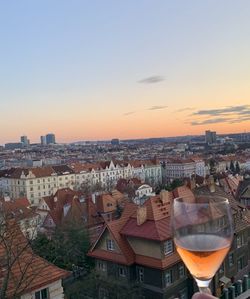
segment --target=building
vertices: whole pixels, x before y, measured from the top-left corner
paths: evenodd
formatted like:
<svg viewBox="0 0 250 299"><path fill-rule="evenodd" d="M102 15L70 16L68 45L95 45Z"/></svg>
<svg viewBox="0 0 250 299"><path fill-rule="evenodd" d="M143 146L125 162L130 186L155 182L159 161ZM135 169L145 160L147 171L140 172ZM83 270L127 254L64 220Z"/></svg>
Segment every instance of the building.
<svg viewBox="0 0 250 299"><path fill-rule="evenodd" d="M24 147L29 146L30 142L27 136L22 136L21 135L20 140Z"/></svg>
<svg viewBox="0 0 250 299"><path fill-rule="evenodd" d="M46 145L46 136L40 136L41 145Z"/></svg>
<svg viewBox="0 0 250 299"><path fill-rule="evenodd" d="M6 143L5 145L5 149L10 150L20 149L23 148L23 143L19 142L14 142L16 143Z"/></svg>
<svg viewBox="0 0 250 299"><path fill-rule="evenodd" d="M41 219L41 227L42 231L49 235L52 232L57 228L61 226L66 223L75 223L83 225L89 232L90 240L93 241L96 239L100 232L103 227L104 220L102 216L98 213L96 204L91 201L93 200L89 197L84 198L80 191L75 191L69 188L64 188L56 191L56 193L50 196L43 197L40 202L38 206L36 212L40 215Z"/></svg>
<svg viewBox="0 0 250 299"><path fill-rule="evenodd" d="M111 140L111 145L116 146L118 146L120 143L119 139L115 138Z"/></svg>
<svg viewBox="0 0 250 299"><path fill-rule="evenodd" d="M166 180L169 182L175 179L189 178L190 177L194 174L196 174L203 177L206 175L206 170L205 163L202 159L198 158L192 159L180 159L174 158L176 159L168 159L165 163L163 170L165 173Z"/></svg>
<svg viewBox="0 0 250 299"><path fill-rule="evenodd" d="M217 132L208 130L206 131L205 132L205 142L208 144L212 144L216 143L216 133Z"/></svg>
<svg viewBox="0 0 250 299"><path fill-rule="evenodd" d="M20 198L13 200L9 198L11 197L6 196L1 199L0 197L0 212L4 213L6 218L11 219L15 219L15 220L19 226L22 232L28 239L32 239L36 238L38 230L40 226L40 217L38 213L36 213L34 209L30 208L30 204L27 198Z"/></svg>
<svg viewBox="0 0 250 299"><path fill-rule="evenodd" d="M58 189L68 187L74 187L75 183L75 176L74 172L71 168L66 165L61 165L59 166L50 166L31 168L13 168L9 170L5 170L1 172L1 184L4 191L9 194L10 197L14 199L25 196L29 201L31 205L38 205L42 197L50 195L54 193Z"/></svg>
<svg viewBox="0 0 250 299"><path fill-rule="evenodd" d="M236 192L236 198L239 202L243 204L249 209L250 209L250 178L245 178L244 180L240 181Z"/></svg>
<svg viewBox="0 0 250 299"><path fill-rule="evenodd" d="M139 207L131 203L126 205L122 217L118 220L108 223L102 233L89 251L89 255L95 259L97 271L107 278L113 279L125 284L132 284L137 281L141 286L143 295L145 299L154 298L188 298L192 291L192 286L186 269L174 247L170 227L170 200L172 200L172 195L166 191L159 196L152 197L145 202L143 206ZM109 288L104 286L106 293L109 293Z"/></svg>
<svg viewBox="0 0 250 299"><path fill-rule="evenodd" d="M227 197L231 206L235 231L233 244L227 256L212 281L211 286L214 294L219 297L223 288L227 288L239 279L243 279L244 275L249 273L250 267L250 263L249 242L248 238L250 230L250 217L249 213L245 207L237 202L230 194L226 194L221 187L215 185L213 179L210 177L206 184L192 190L186 186L178 187L172 192L164 191L159 195L154 196L145 201L143 205L139 207L130 203L126 205L123 213L120 219L106 224L102 232L89 251L89 255L95 259L96 269L102 277L106 277L110 281L114 280L124 284L132 284L137 281L142 289L143 298L148 299L154 298L161 299L170 299L175 298L190 299L193 293L195 284L180 258L173 243L170 222L170 209L171 203L175 197L184 197L191 201L195 200L195 195L210 195ZM100 286L102 291L108 295L110 291L108 284Z"/></svg>
<svg viewBox="0 0 250 299"><path fill-rule="evenodd" d="M8 193L10 197L14 199L25 195L32 205L38 205L42 197L54 194L57 189L66 188L82 189L86 187L93 187L98 185L107 189L108 190L112 190L120 178L132 179L136 177L143 181L148 181L152 185L157 184L161 182L161 165L156 161L149 160L145 161L117 162L110 161L100 162L93 164L89 164L73 163L69 166L65 165L48 166L31 168L14 168L7 170L0 171L0 186L4 192Z"/></svg>
<svg viewBox="0 0 250 299"><path fill-rule="evenodd" d="M6 293L4 298L9 299L17 298L24 299L30 299L37 298L41 299L45 298L56 299L64 299L64 293L62 285L62 279L68 276L70 273L57 267L38 256L33 253L26 239L14 221L10 221L5 223L6 232L4 239L1 237L0 246L0 286L1 292L6 289Z"/></svg>
<svg viewBox="0 0 250 299"><path fill-rule="evenodd" d="M46 144L55 144L56 142L55 135L51 133L50 133L46 135Z"/></svg>

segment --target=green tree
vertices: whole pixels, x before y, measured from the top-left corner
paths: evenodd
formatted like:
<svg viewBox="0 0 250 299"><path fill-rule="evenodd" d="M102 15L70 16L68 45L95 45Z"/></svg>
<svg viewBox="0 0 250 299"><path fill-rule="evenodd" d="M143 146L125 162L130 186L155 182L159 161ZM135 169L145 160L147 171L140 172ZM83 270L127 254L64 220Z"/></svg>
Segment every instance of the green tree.
<svg viewBox="0 0 250 299"><path fill-rule="evenodd" d="M239 174L240 172L240 168L238 160L236 163L235 169L235 173Z"/></svg>
<svg viewBox="0 0 250 299"><path fill-rule="evenodd" d="M86 255L88 251L90 246L89 237L86 231L82 225L75 223L68 223L55 230L50 239L45 236L46 235L39 234L35 240L33 240L32 245L34 251L37 254L58 266L64 269L71 270L74 265L81 267L88 270L92 267L92 263L90 259Z"/></svg>
<svg viewBox="0 0 250 299"><path fill-rule="evenodd" d="M231 159L230 166L230 171L233 173L235 173L235 166L232 160Z"/></svg>

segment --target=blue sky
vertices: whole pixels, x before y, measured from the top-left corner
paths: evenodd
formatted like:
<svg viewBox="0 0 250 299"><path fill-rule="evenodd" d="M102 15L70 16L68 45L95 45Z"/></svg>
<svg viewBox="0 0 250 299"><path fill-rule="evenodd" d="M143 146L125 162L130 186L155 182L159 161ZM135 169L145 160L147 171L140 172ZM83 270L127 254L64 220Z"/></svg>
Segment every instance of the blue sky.
<svg viewBox="0 0 250 299"><path fill-rule="evenodd" d="M6 129L0 132L0 143L17 140L21 134L26 133L32 141L38 141L40 135L52 131L56 133L59 142L83 139L102 139L116 137L123 138L180 135L190 133L201 133L209 127L202 125L192 125L209 121L210 129L219 129L223 132L250 130L250 120L237 123L218 122L208 119L200 119L195 112L204 109L219 109L249 104L250 89L249 85L250 73L250 32L250 1L145 1L65 1L61 0L39 1L1 1L0 6L0 103L1 115L0 126ZM159 81L152 83L143 80L149 77L160 77ZM162 107L151 111L152 106ZM191 109L175 113L184 108Z"/></svg>

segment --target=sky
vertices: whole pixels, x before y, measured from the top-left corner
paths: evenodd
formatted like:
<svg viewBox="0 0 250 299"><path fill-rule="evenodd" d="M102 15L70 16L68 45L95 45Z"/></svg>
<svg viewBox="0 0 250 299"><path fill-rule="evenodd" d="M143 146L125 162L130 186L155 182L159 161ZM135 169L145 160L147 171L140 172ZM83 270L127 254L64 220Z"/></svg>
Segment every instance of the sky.
<svg viewBox="0 0 250 299"><path fill-rule="evenodd" d="M19 141L21 135L27 135L32 142L39 142L40 136L51 132L55 133L58 142L120 138L120 139L204 134L207 129L214 130L220 133L228 133L250 131L250 0L216 0L153 0L128 0L124 1L110 0L52 0L14 0L0 2L0 143Z"/></svg>

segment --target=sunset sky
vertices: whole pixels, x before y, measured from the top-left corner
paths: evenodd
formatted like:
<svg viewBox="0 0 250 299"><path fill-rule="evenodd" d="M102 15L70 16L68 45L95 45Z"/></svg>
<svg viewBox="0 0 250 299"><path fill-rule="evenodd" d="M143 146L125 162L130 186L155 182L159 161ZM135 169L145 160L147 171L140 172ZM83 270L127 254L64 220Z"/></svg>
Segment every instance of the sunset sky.
<svg viewBox="0 0 250 299"><path fill-rule="evenodd" d="M17 141L23 133L28 136L32 142L39 142L40 136L50 132L55 133L58 142L119 138L123 139L130 138L156 137L197 134L203 134L206 129L215 130L219 133L250 131L250 1L236 0L187 0L128 0L124 1L94 0L13 0L0 2L0 144Z"/></svg>

